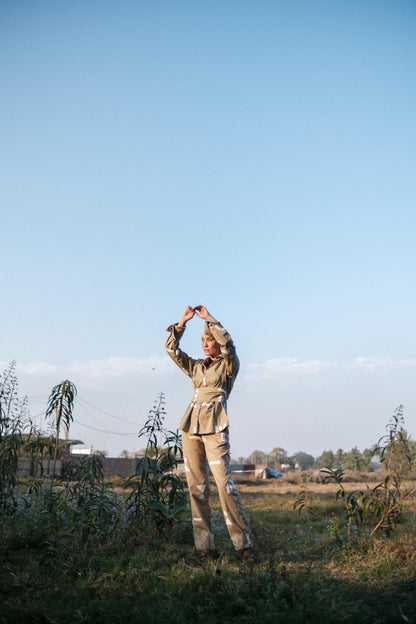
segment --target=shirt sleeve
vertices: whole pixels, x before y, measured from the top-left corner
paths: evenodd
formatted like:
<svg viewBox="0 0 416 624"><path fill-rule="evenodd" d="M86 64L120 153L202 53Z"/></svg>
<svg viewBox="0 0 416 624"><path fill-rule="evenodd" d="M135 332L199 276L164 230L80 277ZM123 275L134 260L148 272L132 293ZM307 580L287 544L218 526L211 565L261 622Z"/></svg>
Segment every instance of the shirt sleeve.
<svg viewBox="0 0 416 624"><path fill-rule="evenodd" d="M224 327L214 318L214 317L210 316L206 319L210 332L220 346L221 354L225 362L227 375L234 378L237 374L239 369L239 360L237 355L235 346L230 335Z"/></svg>
<svg viewBox="0 0 416 624"><path fill-rule="evenodd" d="M180 349L179 342L185 330L185 326L181 327L176 324L172 324L167 329L170 333L165 345L166 351L171 358L179 367L184 372L189 376L192 377L192 373L196 362L196 360L190 357Z"/></svg>

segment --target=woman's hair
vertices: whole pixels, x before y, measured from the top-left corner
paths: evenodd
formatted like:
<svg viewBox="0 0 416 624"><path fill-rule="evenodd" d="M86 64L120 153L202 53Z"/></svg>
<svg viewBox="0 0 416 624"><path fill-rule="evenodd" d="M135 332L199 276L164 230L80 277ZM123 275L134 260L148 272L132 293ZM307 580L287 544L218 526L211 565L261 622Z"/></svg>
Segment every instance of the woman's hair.
<svg viewBox="0 0 416 624"><path fill-rule="evenodd" d="M205 322L204 330L204 334L209 336L213 338L214 338L212 333L211 332L209 328L209 326L207 322Z"/></svg>

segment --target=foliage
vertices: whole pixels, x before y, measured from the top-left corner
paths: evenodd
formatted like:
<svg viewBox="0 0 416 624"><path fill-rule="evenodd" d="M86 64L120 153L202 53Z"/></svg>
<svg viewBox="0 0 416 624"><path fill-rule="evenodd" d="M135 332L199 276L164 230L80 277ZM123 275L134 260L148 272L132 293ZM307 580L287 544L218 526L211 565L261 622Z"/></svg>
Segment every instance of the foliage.
<svg viewBox="0 0 416 624"><path fill-rule="evenodd" d="M336 467L335 464L335 458L334 454L332 450L324 450L322 454L317 459L315 462L315 466L318 468L327 468L332 469Z"/></svg>
<svg viewBox="0 0 416 624"><path fill-rule="evenodd" d="M346 495L345 489L343 483L344 471L339 469L333 469L328 467L321 470L324 475L324 482L334 481L339 487L336 493L336 497L337 501L340 498L345 499Z"/></svg>
<svg viewBox="0 0 416 624"><path fill-rule="evenodd" d="M68 462L64 465L63 478L65 482L65 494L68 500L72 500L72 528L79 533L84 544L92 534L108 537L114 533L120 524L123 512L112 486L104 481L103 458L102 453L96 453L90 456L81 457L77 463Z"/></svg>
<svg viewBox="0 0 416 624"><path fill-rule="evenodd" d="M293 508L301 514L302 512L306 515L307 525L310 543L312 543L312 520L315 514L315 510L313 506L314 501L313 496L309 490L306 488L300 491L294 503Z"/></svg>
<svg viewBox="0 0 416 624"><path fill-rule="evenodd" d="M24 442L25 436L28 438L33 430L32 424L28 416L27 397L20 401L18 397L18 383L15 371L16 364L13 360L8 369L0 376L0 516L14 511L17 505L15 490L17 478L18 454Z"/></svg>
<svg viewBox="0 0 416 624"><path fill-rule="evenodd" d="M312 538L298 525L298 514L292 512L296 493L280 491L275 481L261 481L240 489L256 542L257 559L245 564L235 552L226 532L218 534L216 554L202 559L193 553L191 530L180 523L175 524L169 540L149 532L133 533L117 531L101 541L91 535L85 547L70 534L57 543L54 555L44 559L35 555L37 543L16 538L12 549L8 540L0 554L0 621L4 624L19 622L44 622L64 624L114 624L148 622L155 624L211 623L266 624L335 624L414 623L416 610L416 548L415 527L410 504L405 505L404 522L389 540L352 540L347 544L335 540L338 531L342 532L345 521L343 508L335 503L332 493L322 492L322 485L313 485L314 513ZM212 500L214 513L221 511L217 493L214 488Z"/></svg>
<svg viewBox="0 0 416 624"><path fill-rule="evenodd" d="M294 466L299 466L301 470L305 470L312 467L314 463L314 457L304 452L298 452L290 457L290 461Z"/></svg>
<svg viewBox="0 0 416 624"><path fill-rule="evenodd" d="M286 450L280 447L274 447L268 455L268 465L278 471L281 471L283 466L290 466L290 461Z"/></svg>
<svg viewBox="0 0 416 624"><path fill-rule="evenodd" d="M368 471L370 467L368 454L362 454L357 447L355 447L343 456L341 463L341 467L343 470Z"/></svg>
<svg viewBox="0 0 416 624"><path fill-rule="evenodd" d="M258 450L254 450L250 455L250 457L246 461L247 463L256 464L264 464L268 463L268 458L267 454L262 451ZM270 465L272 465L272 462L270 462Z"/></svg>
<svg viewBox="0 0 416 624"><path fill-rule="evenodd" d="M52 483L56 470L56 463L58 454L60 430L61 424L63 424L67 434L69 429L70 423L73 419L72 413L74 400L77 393L77 390L74 384L67 379L53 388L49 398L46 413L46 419L54 420L55 438L55 443L51 483ZM67 448L65 444L65 452L67 452Z"/></svg>
<svg viewBox="0 0 416 624"><path fill-rule="evenodd" d="M373 470L373 465L370 460L373 454L372 449L366 449L361 453L357 447L352 448L349 452L339 448L336 452L329 450L324 450L320 456L316 459L311 455L302 451L298 451L289 457L285 449L279 447L275 447L268 453L258 450L253 451L245 461L248 463L261 464L267 464L269 467L282 472L292 471L295 469L307 470L313 467L318 468L325 468L360 471L363 472ZM409 447L412 447L416 454L416 444L409 440ZM243 463L242 457L240 462Z"/></svg>
<svg viewBox="0 0 416 624"><path fill-rule="evenodd" d="M71 420L76 387L67 380L54 387L49 398L46 417L52 421L53 436L22 434L27 425L24 417L26 413L17 399L17 381L12 365L1 384L0 456L1 486L0 497L3 535L9 547L27 543L34 547L36 557L44 563L60 555L71 543L78 542L85 545L93 540L100 541L123 535L134 523L137 534L138 517L157 518L158 528L178 522L186 509L184 487L178 476L173 473L182 450L177 434L163 430L163 394L159 399L159 404L151 413L140 434L148 433L147 454L139 464L138 470L129 483L130 495L127 505L123 496L115 492L113 486L104 480L103 457L99 452L91 456L73 457L64 463L59 478L55 473L56 458L63 447L58 438L62 423L67 431ZM38 480L31 479L26 490L17 479L18 456L24 454L39 462L42 457L54 457L54 468L48 487L41 474ZM163 433L163 447L157 440Z"/></svg>
<svg viewBox="0 0 416 624"><path fill-rule="evenodd" d="M373 537L378 530L389 536L400 520L403 502L415 494L415 488L405 493L402 488L402 478L409 475L414 457L409 447L408 438L403 429L403 406L398 406L387 426L388 433L380 439L378 447L373 451L380 455L380 461L385 464L386 476L383 481L372 488L359 489L352 492L347 495L343 485L344 471L328 467L320 471L325 475L325 482L332 481L337 483L339 487L336 494L337 499L341 498L344 500L346 516L348 524L348 536L350 537L353 523L358 529L366 524L370 527L369 537Z"/></svg>
<svg viewBox="0 0 416 624"><path fill-rule="evenodd" d="M413 461L411 440L404 433L401 413L396 414L378 448L386 472L383 482L349 493L343 468L337 464L323 470L327 478L337 484L336 500L316 483L305 486L308 474L298 471L301 492L286 492L280 487L284 480L244 483L241 493L255 539L257 558L243 564L222 527L218 494L214 489L212 497L218 552L202 560L193 553L191 525L179 521L186 510L184 486L174 471L182 452L178 434L164 430L164 397L161 393L138 436L146 439L145 454L127 485L126 494L117 493L104 478L102 455L98 454L68 461L53 486L42 479L17 481L15 458L22 448L40 458L56 447L54 438L39 439L32 434L19 402L6 409L5 395L16 397L15 384L14 391L1 393L1 444L15 431L18 444L3 463L14 503L3 507L2 538L0 549L0 579L1 623L43 621L63 624L137 622L228 622L272 624L276 622L322 624L349 622L393 624L398 621L411 621L416 608L414 579L416 575L415 517L411 497L415 490L404 490L403 476L409 474L405 458ZM350 537L356 534L358 538L345 541L345 523ZM307 530L297 521L299 514L306 520ZM374 539L383 532L389 539Z"/></svg>
<svg viewBox="0 0 416 624"><path fill-rule="evenodd" d="M316 459L315 464L316 468L328 468L336 470L346 470L361 471L363 472L372 470L370 460L372 454L368 448L361 453L356 446L347 452L341 449L338 449L335 454L332 450L326 450Z"/></svg>
<svg viewBox="0 0 416 624"><path fill-rule="evenodd" d="M385 470L390 474L401 480L412 473L416 455L415 449L404 428L404 409L402 404L395 411L386 427L387 432L379 441L377 446L373 451L373 455L378 455Z"/></svg>
<svg viewBox="0 0 416 624"><path fill-rule="evenodd" d="M163 393L160 393L158 400L150 411L146 422L139 432L139 437L147 437L147 441L144 456L138 460L135 474L128 480L127 487L131 489L128 499L128 510L133 513L137 521L142 524L154 523L161 531L175 522L184 520L187 516L187 503L183 484L179 476L174 472L178 464L178 456L182 458L182 446L178 431L174 432L166 431L163 426L165 412L164 407L165 401Z"/></svg>

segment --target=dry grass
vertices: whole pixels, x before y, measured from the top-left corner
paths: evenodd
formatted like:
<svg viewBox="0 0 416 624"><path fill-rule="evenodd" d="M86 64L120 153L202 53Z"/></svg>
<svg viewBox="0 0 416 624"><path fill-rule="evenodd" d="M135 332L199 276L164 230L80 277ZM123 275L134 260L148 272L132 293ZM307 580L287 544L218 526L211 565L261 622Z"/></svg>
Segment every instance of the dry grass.
<svg viewBox="0 0 416 624"><path fill-rule="evenodd" d="M309 473L298 473L294 476L290 473L281 478L277 479L258 480L254 477L246 478L234 478L236 484L240 492L251 491L268 493L272 492L281 493L298 493L305 489L311 492L323 494L328 493L334 493L340 488L337 484L332 482L324 483L322 477L314 476ZM343 485L346 492L351 492L356 490L365 488L366 486L373 487L377 484L383 482L385 476L382 472L374 473L360 473L347 471L344 476L343 481ZM402 487L404 491L416 488L416 479L403 480Z"/></svg>
<svg viewBox="0 0 416 624"><path fill-rule="evenodd" d="M246 492L288 494L297 494L306 489L310 492L320 494L336 493L340 487L334 483L323 484L321 483L304 483L294 484L285 482L282 480L275 480L257 484L237 483L238 489L241 493ZM368 485L373 488L375 483L366 483L361 481L357 482L352 481L344 484L344 488L347 493L357 490L364 489ZM416 487L415 481L407 481L402 484L403 491L411 490Z"/></svg>

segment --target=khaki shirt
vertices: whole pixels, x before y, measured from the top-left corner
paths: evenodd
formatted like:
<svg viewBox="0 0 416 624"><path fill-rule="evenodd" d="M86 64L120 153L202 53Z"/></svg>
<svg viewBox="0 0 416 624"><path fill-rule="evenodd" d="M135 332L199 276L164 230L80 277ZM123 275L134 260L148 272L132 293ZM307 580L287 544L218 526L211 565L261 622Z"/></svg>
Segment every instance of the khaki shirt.
<svg viewBox="0 0 416 624"><path fill-rule="evenodd" d="M239 369L239 362L233 342L227 331L213 317L209 317L206 321L212 335L220 346L221 352L216 358L196 359L191 358L179 348L179 342L186 328L180 327L176 324L170 325L167 330L171 333L166 342L166 349L168 354L173 360L192 380L194 391L194 395L177 428L185 432L197 434L206 434L220 432L227 428L229 424L227 413L227 401Z"/></svg>

